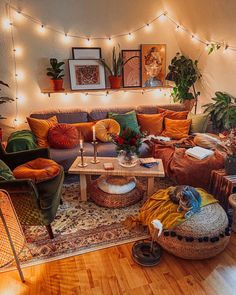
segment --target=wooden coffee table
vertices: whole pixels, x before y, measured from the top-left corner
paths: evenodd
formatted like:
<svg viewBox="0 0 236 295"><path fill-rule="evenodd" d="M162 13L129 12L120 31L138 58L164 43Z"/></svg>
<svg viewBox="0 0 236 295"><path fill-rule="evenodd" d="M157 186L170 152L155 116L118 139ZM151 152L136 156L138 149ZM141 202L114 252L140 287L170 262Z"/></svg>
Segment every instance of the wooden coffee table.
<svg viewBox="0 0 236 295"><path fill-rule="evenodd" d="M96 158L100 161L98 164L93 164L90 162L94 157L84 157L84 162L88 164L86 167L79 167L78 165L80 162L80 157L78 157L74 162L70 168L68 172L71 174L78 174L80 177L81 201L87 201L87 185L89 185L91 181L91 175L110 175L142 177L147 177L147 197L151 196L154 192L154 177L165 177L165 175L162 160L157 158L158 164L151 168L147 168L143 167L138 164L134 167L129 168L125 168L119 165L117 158L109 157L100 157ZM103 163L113 163L114 170L104 170Z"/></svg>

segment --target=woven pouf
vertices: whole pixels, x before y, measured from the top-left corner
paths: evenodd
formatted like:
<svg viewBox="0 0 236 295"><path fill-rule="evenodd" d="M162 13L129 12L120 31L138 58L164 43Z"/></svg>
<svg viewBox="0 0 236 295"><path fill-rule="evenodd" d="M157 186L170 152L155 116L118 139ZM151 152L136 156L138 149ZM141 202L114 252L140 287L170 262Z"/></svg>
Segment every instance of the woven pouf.
<svg viewBox="0 0 236 295"><path fill-rule="evenodd" d="M176 256L186 259L204 259L212 257L218 254L224 250L228 243L230 238L230 231L228 227L228 218L224 210L218 203L214 203L201 208L201 212L196 214L195 215L178 226L172 231L164 231L158 240L158 243L167 251Z"/></svg>
<svg viewBox="0 0 236 295"><path fill-rule="evenodd" d="M132 177L124 178L126 177L108 176L107 179L102 176L95 181L90 185L89 190L90 197L97 205L109 208L120 208L129 206L134 204L141 200L143 197L144 192L143 187L140 182L139 182Z"/></svg>

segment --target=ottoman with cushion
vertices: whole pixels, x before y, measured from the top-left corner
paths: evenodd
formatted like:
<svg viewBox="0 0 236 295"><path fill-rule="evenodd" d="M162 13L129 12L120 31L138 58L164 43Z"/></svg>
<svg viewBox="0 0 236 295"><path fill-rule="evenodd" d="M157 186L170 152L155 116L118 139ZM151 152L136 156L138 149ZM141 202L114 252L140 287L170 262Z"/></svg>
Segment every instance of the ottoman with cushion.
<svg viewBox="0 0 236 295"><path fill-rule="evenodd" d="M195 215L178 226L172 231L165 231L158 239L158 243L167 251L176 256L186 259L204 259L216 256L218 254L223 251L229 242L230 236L230 231L228 227L228 219L226 214L222 207L217 203L215 203L202 207L201 212Z"/></svg>

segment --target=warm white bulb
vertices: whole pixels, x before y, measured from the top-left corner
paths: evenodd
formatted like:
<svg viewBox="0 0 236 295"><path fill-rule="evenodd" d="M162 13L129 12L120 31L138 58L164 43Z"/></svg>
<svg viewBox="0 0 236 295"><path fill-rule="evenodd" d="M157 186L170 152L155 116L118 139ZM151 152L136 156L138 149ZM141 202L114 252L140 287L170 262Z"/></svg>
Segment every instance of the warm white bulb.
<svg viewBox="0 0 236 295"><path fill-rule="evenodd" d="M12 23L9 19L3 19L3 23L2 21L3 27L4 29L9 30L13 24Z"/></svg>
<svg viewBox="0 0 236 295"><path fill-rule="evenodd" d="M21 71L17 71L15 75L15 77L18 81L22 81L24 78L24 73Z"/></svg>
<svg viewBox="0 0 236 295"><path fill-rule="evenodd" d="M18 57L22 55L22 48L20 47L15 47L13 50L13 51L16 57L17 56Z"/></svg>
<svg viewBox="0 0 236 295"><path fill-rule="evenodd" d="M148 33L149 32L152 30L152 26L150 24L146 24L145 29Z"/></svg>
<svg viewBox="0 0 236 295"><path fill-rule="evenodd" d="M88 37L85 41L85 43L88 47L89 46L92 44L92 40L89 38Z"/></svg>
<svg viewBox="0 0 236 295"><path fill-rule="evenodd" d="M15 126L19 126L21 124L21 120L19 118L15 118L14 120L14 124Z"/></svg>
<svg viewBox="0 0 236 295"><path fill-rule="evenodd" d="M132 33L128 33L127 38L129 39L127 40L132 40L134 38Z"/></svg>
<svg viewBox="0 0 236 295"><path fill-rule="evenodd" d="M159 17L159 19L160 21L164 21L166 18L167 12L163 12Z"/></svg>
<svg viewBox="0 0 236 295"><path fill-rule="evenodd" d="M111 37L110 37L106 40L108 45L112 45L113 41Z"/></svg>
<svg viewBox="0 0 236 295"><path fill-rule="evenodd" d="M44 32L45 34L45 26L43 24L38 27L38 32L43 34Z"/></svg>
<svg viewBox="0 0 236 295"><path fill-rule="evenodd" d="M63 39L64 43L68 44L70 42L70 38L66 33L63 37Z"/></svg>
<svg viewBox="0 0 236 295"><path fill-rule="evenodd" d="M207 43L205 47L205 50L208 51L209 49L210 44Z"/></svg>
<svg viewBox="0 0 236 295"><path fill-rule="evenodd" d="M194 42L198 41L198 38L194 35L192 33L191 38L191 40Z"/></svg>
<svg viewBox="0 0 236 295"><path fill-rule="evenodd" d="M19 103L23 103L25 101L25 97L24 96L20 94L19 96L18 94L16 98Z"/></svg>
<svg viewBox="0 0 236 295"><path fill-rule="evenodd" d="M176 28L177 33L180 29L180 25L177 25Z"/></svg>

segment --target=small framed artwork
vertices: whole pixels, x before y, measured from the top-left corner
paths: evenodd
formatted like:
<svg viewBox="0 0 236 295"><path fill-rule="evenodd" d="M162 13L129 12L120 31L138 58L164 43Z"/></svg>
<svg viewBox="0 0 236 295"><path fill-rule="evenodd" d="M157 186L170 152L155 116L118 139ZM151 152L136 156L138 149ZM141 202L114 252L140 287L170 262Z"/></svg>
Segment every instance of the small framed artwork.
<svg viewBox="0 0 236 295"><path fill-rule="evenodd" d="M127 59L132 58L124 65L122 73L123 87L141 87L141 50L122 50L122 56L124 61L129 60Z"/></svg>
<svg viewBox="0 0 236 295"><path fill-rule="evenodd" d="M69 68L71 87L72 90L80 90L105 89L106 87L105 70L103 65L97 60L87 59L82 60L76 59L78 60L69 60Z"/></svg>
<svg viewBox="0 0 236 295"><path fill-rule="evenodd" d="M73 59L100 59L102 56L101 52L101 48L99 47L73 47L72 49L72 53Z"/></svg>
<svg viewBox="0 0 236 295"><path fill-rule="evenodd" d="M142 64L142 87L152 87L163 86L165 81L166 71L166 45L164 44L142 44L141 46Z"/></svg>

